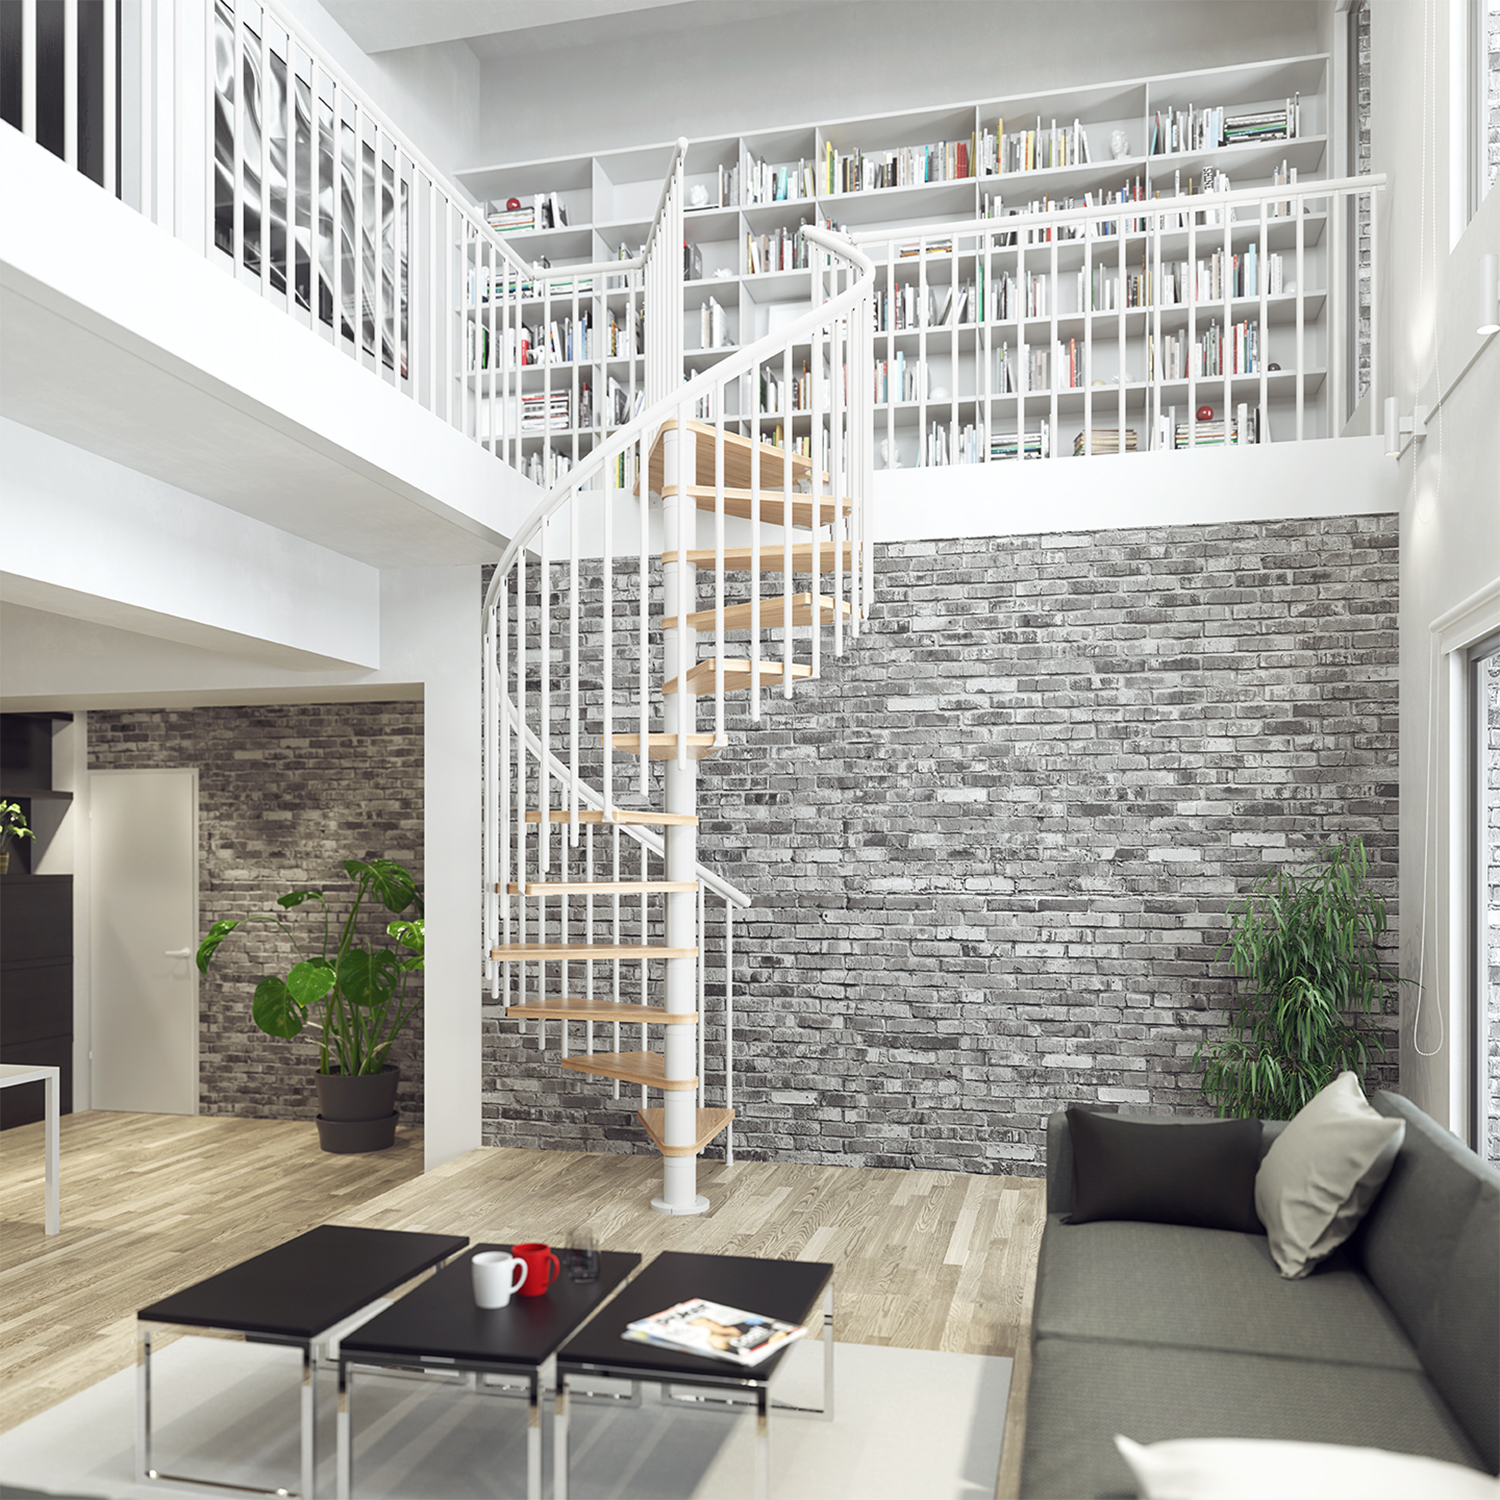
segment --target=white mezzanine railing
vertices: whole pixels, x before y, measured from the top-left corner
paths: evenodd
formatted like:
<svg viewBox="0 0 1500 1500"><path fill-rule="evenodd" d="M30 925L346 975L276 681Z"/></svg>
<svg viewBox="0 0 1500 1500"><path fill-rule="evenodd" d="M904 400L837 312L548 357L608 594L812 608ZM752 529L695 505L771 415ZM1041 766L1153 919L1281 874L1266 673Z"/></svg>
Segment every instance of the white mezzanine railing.
<svg viewBox="0 0 1500 1500"><path fill-rule="evenodd" d="M874 415L882 468L1291 440L1336 435L1345 407L1345 387L1360 377L1346 365L1339 325L1349 303L1345 257L1335 248L1347 200L1372 199L1384 186L1384 176L1365 176L1088 207L1015 213L998 219L864 232L853 237L880 264L875 311ZM1378 292L1371 291L1368 369L1378 373ZM1380 270L1373 236L1369 269L1373 288Z"/></svg>
<svg viewBox="0 0 1500 1500"><path fill-rule="evenodd" d="M292 20L268 0L17 0L20 56L0 71L19 85L0 101L0 114L29 140L44 146L408 397L547 487L584 445L619 423L593 405L578 362L524 346L528 317L548 330L556 313L571 308L573 327L597 277L618 295L633 339L644 328L645 388L637 392L632 361L626 419L680 361L682 146L674 154L649 236L638 254L601 264L551 268L526 262L486 222L477 205L444 178ZM567 405L569 442L557 446L551 438L557 403Z"/></svg>
<svg viewBox="0 0 1500 1500"><path fill-rule="evenodd" d="M558 1019L563 1058L571 1053L570 1029L581 1025L583 1057L594 1055L597 1000L648 1002L647 939L664 935L679 957L662 959L668 1013L683 1012L684 929L696 951L696 1100L711 1076L723 1076L716 1100L733 1110L732 914L750 898L696 861L695 817L672 805L672 774L727 740L725 693L749 687L749 717L760 717L762 686L791 695L795 678L818 676L825 627L837 654L859 630L870 601L874 545L868 518L872 263L842 237L810 228L803 231L813 249L812 306L799 319L676 389L668 388L560 481L519 531L493 576L485 607L485 919L492 997L545 1040L548 1019ZM723 1012L707 1017L707 898L722 902ZM671 900L696 881L697 913L652 917L647 899L652 856L663 859L668 879L652 886ZM650 757L667 761L668 833L658 836L630 819L651 815ZM580 939L585 946L621 949L639 965L625 983L617 954L572 959ZM622 837L638 844L639 876L630 895L614 890L635 861L622 855ZM628 1011L607 1020L617 1056L621 1026L639 1025L643 1052L647 1022L631 1022ZM728 573L748 576L749 598L725 599ZM673 1150L673 1109L681 1097L667 1093L662 1137ZM614 758L633 754L639 775L618 778ZM748 656L731 656L727 638L749 631ZM759 442L760 425L775 421L784 445ZM779 651L762 653L761 632L780 629ZM762 579L783 577L784 594L763 598ZM708 1037L721 1048L720 1065L706 1073ZM793 596L792 578L811 574L812 593ZM761 411L761 394L774 386L782 404ZM750 439L733 431L742 414L755 425ZM675 1073L669 1025L664 1078ZM661 588L662 616L651 613L653 586ZM668 1149L668 1201L677 1160ZM699 546L700 514L713 544ZM714 653L700 663L700 638ZM793 379L798 359L811 375Z"/></svg>

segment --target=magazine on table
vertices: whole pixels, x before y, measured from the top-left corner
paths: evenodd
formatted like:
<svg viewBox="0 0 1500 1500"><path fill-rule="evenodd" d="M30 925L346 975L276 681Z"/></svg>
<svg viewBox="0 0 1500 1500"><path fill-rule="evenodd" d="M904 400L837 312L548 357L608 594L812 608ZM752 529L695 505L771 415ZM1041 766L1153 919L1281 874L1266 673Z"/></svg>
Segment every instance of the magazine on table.
<svg viewBox="0 0 1500 1500"><path fill-rule="evenodd" d="M623 1335L625 1339L658 1345L689 1354L720 1360L745 1368L756 1366L781 1348L805 1335L806 1328L696 1297L628 1325Z"/></svg>

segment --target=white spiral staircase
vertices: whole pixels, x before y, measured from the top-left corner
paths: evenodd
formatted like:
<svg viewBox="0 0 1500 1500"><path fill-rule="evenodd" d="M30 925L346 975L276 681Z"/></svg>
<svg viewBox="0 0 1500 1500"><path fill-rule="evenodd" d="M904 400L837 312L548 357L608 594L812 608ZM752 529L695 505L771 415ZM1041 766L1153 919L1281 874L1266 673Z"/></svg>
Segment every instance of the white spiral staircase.
<svg viewBox="0 0 1500 1500"><path fill-rule="evenodd" d="M699 762L727 746L726 695L747 693L750 722L761 719L763 695L819 678L826 650L842 654L871 604L870 481L873 265L844 238L824 229L804 229L812 268L810 309L793 323L682 385L683 170L679 150L645 254L626 266L645 296L645 410L597 447L548 492L497 565L485 603L485 861L488 980L521 1034L555 1046L558 1068L640 1091L639 1126L664 1159L660 1212L691 1215L709 1207L696 1188L696 1157L717 1139L732 1162L734 1117L733 912L750 898L698 860ZM762 372L780 382L784 409L761 414ZM555 277L619 276L622 262L550 273ZM708 1013L710 966L723 974L722 1007Z"/></svg>

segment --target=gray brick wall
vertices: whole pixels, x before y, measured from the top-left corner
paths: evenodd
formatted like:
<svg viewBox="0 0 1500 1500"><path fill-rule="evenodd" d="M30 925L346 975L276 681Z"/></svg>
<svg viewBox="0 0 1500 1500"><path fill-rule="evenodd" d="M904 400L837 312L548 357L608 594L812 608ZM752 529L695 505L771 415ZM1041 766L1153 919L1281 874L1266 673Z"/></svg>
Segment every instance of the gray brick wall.
<svg viewBox="0 0 1500 1500"><path fill-rule="evenodd" d="M869 630L789 705L770 697L760 727L737 714L730 749L703 764L701 857L756 897L736 924L739 1150L748 1157L1029 1173L1041 1171L1045 1115L1071 1100L1202 1111L1189 1061L1195 1042L1222 1024L1228 988L1216 957L1228 904L1268 868L1310 860L1325 841L1358 832L1373 852L1382 892L1394 900L1397 847L1397 525L1385 516L905 544L877 549L879 601ZM608 1086L557 1073L554 1057L485 1010L486 1139L495 1144L640 1150L634 1099L610 1100ZM709 1014L720 1013L723 973L709 973Z"/></svg>
<svg viewBox="0 0 1500 1500"><path fill-rule="evenodd" d="M423 842L423 712L421 703L395 702L271 707L208 707L189 710L94 712L88 716L90 769L198 767L200 795L200 907L204 931L213 920L268 914L278 894L300 885L352 893L340 862L342 858L396 857L421 879ZM296 961L292 948L273 927L258 925L231 935L200 984L200 1110L206 1114L309 1119L316 1113L317 1048L310 1031L291 1041L265 1037L250 1021L250 1003L257 980ZM393 1052L401 1067L400 1105L402 1124L422 1123L422 1049L420 1013ZM384 931L379 918L366 925L372 936Z"/></svg>

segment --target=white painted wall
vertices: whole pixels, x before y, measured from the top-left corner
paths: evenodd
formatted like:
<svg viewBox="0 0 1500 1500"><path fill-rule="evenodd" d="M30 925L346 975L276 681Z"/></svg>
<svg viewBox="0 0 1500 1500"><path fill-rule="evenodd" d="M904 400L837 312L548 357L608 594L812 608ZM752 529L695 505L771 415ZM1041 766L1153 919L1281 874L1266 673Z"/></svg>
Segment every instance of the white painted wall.
<svg viewBox="0 0 1500 1500"><path fill-rule="evenodd" d="M25 426L0 418L0 508L6 515L4 569L0 574L0 599L169 639L301 668L379 665L380 576L378 570Z"/></svg>
<svg viewBox="0 0 1500 1500"><path fill-rule="evenodd" d="M1221 449L1131 454L1115 459L1039 461L876 472L874 485L875 535L879 541L1099 530L1389 512L1399 508L1400 488L1395 466L1384 459L1380 439L1356 438L1258 446L1231 453Z"/></svg>
<svg viewBox="0 0 1500 1500"><path fill-rule="evenodd" d="M1404 999L1401 1069L1403 1090L1439 1121L1461 1131L1464 1125L1465 976L1464 963L1463 779L1458 768L1449 652L1463 649L1466 633L1482 632L1483 610L1470 611L1467 625L1438 636L1431 627L1462 604L1500 587L1500 342L1477 339L1477 262L1481 251L1500 251L1500 195L1493 194L1452 248L1462 167L1455 154L1451 52L1463 7L1445 0L1374 0L1372 7L1372 170L1390 175L1382 212L1384 388L1396 392L1404 416L1418 399L1429 405L1448 392L1428 438L1401 459L1401 833L1400 920L1402 973L1422 981L1420 1029L1414 989Z"/></svg>
<svg viewBox="0 0 1500 1500"><path fill-rule="evenodd" d="M479 60L464 41L454 41L367 56L317 0L278 0L290 19L317 44L326 60L361 90L438 170L447 171L470 160L478 139L481 72Z"/></svg>
<svg viewBox="0 0 1500 1500"><path fill-rule="evenodd" d="M425 1015L426 1160L429 1168L480 1144L479 1010L481 987L479 569L475 566L386 570L380 577L380 663L378 670L296 671L288 666L12 605L0 605L0 710L171 707L217 704L415 700L424 701L425 767L424 858L428 928ZM85 1079L89 1031L87 962L75 972L75 1056ZM87 871L87 798L74 803L70 854L75 871ZM75 955L88 953L88 887L75 879ZM86 790L82 719L66 757L75 790ZM59 751L54 760L61 779L65 756Z"/></svg>
<svg viewBox="0 0 1500 1500"><path fill-rule="evenodd" d="M0 410L5 416L377 567L490 560L539 496L535 488L468 438L375 376L275 305L12 131L0 131L0 178L15 209L0 216Z"/></svg>
<svg viewBox="0 0 1500 1500"><path fill-rule="evenodd" d="M601 41L578 43L576 37L520 34L505 56L483 63L478 152L471 166L604 151L619 146L739 133L1026 92L1325 50L1332 7L1295 0L1261 0L1255 4L1186 4L1165 0L922 0L816 0L796 10L776 6L763 16L754 3L738 7L743 19L724 20L728 7L710 3L678 15L670 32L615 38L600 24Z"/></svg>

